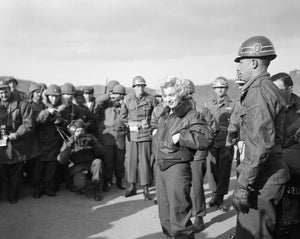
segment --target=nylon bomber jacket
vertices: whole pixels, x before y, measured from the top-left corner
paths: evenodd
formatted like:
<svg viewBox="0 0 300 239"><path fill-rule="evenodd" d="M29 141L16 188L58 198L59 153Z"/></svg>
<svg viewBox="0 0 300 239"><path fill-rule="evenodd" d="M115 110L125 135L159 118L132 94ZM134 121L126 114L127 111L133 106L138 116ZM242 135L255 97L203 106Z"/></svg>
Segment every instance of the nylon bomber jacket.
<svg viewBox="0 0 300 239"><path fill-rule="evenodd" d="M159 168L163 171L175 164L180 163L188 163L193 161L194 155L197 150L205 150L213 143L213 133L207 123L202 120L200 114L193 108L191 103L187 100L183 100L174 110L173 113L170 113L170 108L166 107L159 118L157 132L154 136L155 138L155 144L153 150ZM175 145L173 144L172 136L180 132L179 142Z"/></svg>

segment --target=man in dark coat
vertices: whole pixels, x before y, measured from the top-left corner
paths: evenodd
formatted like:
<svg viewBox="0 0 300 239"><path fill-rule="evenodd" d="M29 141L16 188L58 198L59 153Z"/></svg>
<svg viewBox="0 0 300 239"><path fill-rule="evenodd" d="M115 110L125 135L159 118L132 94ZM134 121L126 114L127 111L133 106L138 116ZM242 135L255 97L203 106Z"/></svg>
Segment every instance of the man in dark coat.
<svg viewBox="0 0 300 239"><path fill-rule="evenodd" d="M245 158L238 167L239 175L233 195L233 206L238 211L236 233L237 238L249 239L256 238L275 238L275 226L278 220L277 212L279 203L284 193L285 188L285 184L290 178L288 168L286 163L282 158L282 147L284 140L285 110L286 110L284 101L280 95L278 88L270 81L270 76L267 72L270 61L274 59L276 55L272 42L267 38L263 36L254 36L245 41L241 46L239 51L238 56L235 60L238 64L237 71L241 78L245 83L242 89L240 101L241 105L240 116L242 121L241 126L245 131Z"/></svg>
<svg viewBox="0 0 300 239"><path fill-rule="evenodd" d="M0 86L0 114L1 136L0 159L0 190L4 182L6 176L8 179L8 199L10 203L16 203L18 199L18 195L23 165L25 161L37 157L39 154L39 150L37 142L33 136L34 124L34 118L32 109L30 105L24 101L22 101L19 97L15 98L15 95L11 93L8 83L1 79Z"/></svg>

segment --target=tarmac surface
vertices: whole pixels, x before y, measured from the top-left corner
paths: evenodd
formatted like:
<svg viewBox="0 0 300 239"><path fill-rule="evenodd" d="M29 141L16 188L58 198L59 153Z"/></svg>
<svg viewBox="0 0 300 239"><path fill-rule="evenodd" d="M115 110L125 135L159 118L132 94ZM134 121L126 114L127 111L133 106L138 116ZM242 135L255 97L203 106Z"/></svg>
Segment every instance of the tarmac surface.
<svg viewBox="0 0 300 239"><path fill-rule="evenodd" d="M158 214L158 207L151 201L144 201L141 188L137 195L126 199L123 195L125 191L120 190L112 186L109 193L103 193L104 199L97 203L93 199L92 189L81 195L77 195L66 190L62 183L61 188L56 197L49 197L44 195L39 199L33 199L32 196L33 189L27 184L22 188L20 198L17 204L10 204L6 199L5 192L2 193L0 201L0 239L106 239L164 239L165 237L161 229ZM195 239L226 238L235 231L236 214L231 205L230 197L232 193L232 189L235 179L235 170L233 167L229 193L225 197L225 202L229 208L228 212L221 212L215 207L209 208L207 204L207 214L204 218L205 225L205 229L196 235ZM211 193L208 188L208 184L205 184L206 203L211 199ZM156 188L152 187L150 193L154 196Z"/></svg>

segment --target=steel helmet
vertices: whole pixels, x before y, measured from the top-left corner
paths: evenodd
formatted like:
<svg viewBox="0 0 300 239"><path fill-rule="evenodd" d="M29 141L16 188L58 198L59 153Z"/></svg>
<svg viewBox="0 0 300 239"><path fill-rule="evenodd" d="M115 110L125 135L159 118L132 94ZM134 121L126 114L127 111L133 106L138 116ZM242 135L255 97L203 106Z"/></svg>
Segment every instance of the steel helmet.
<svg viewBox="0 0 300 239"><path fill-rule="evenodd" d="M93 94L94 92L94 87L92 86L85 86L83 89L83 93Z"/></svg>
<svg viewBox="0 0 300 239"><path fill-rule="evenodd" d="M190 80L188 79L183 80L186 82L188 90L188 94L194 94L195 92L195 87L194 83Z"/></svg>
<svg viewBox="0 0 300 239"><path fill-rule="evenodd" d="M222 77L218 77L214 80L213 84L213 88L228 88L229 86L228 82L226 78L221 76Z"/></svg>
<svg viewBox="0 0 300 239"><path fill-rule="evenodd" d="M250 38L243 42L238 52L238 57L236 57L234 61L237 62L244 58L268 58L270 61L276 58L276 53L272 42L267 38L263 36L255 36Z"/></svg>
<svg viewBox="0 0 300 239"><path fill-rule="evenodd" d="M43 90L47 89L47 85L44 83L39 83L39 85L40 85L42 90Z"/></svg>
<svg viewBox="0 0 300 239"><path fill-rule="evenodd" d="M110 80L112 81L108 81L107 84L107 90L109 91L113 91L114 87L119 84L121 84L119 82L115 80Z"/></svg>
<svg viewBox="0 0 300 239"><path fill-rule="evenodd" d="M113 89L113 93L124 95L126 95L126 91L125 87L119 84L120 85L116 85Z"/></svg>
<svg viewBox="0 0 300 239"><path fill-rule="evenodd" d="M145 81L144 77L140 76L136 76L136 78L135 76L132 82L132 87L135 87L137 85L142 85L146 86L146 79Z"/></svg>
<svg viewBox="0 0 300 239"><path fill-rule="evenodd" d="M0 80L0 89L9 88L10 88L7 81L5 80Z"/></svg>
<svg viewBox="0 0 300 239"><path fill-rule="evenodd" d="M41 85L33 82L32 83L29 88L29 94L31 94L35 91L41 91L42 87Z"/></svg>
<svg viewBox="0 0 300 239"><path fill-rule="evenodd" d="M76 90L73 84L69 83L65 83L65 84L61 86L61 93L63 94L74 95L76 92Z"/></svg>
<svg viewBox="0 0 300 239"><path fill-rule="evenodd" d="M51 85L46 89L46 93L44 93L48 96L49 95L61 96L62 92L61 94L61 90L60 87L54 84L52 85Z"/></svg>

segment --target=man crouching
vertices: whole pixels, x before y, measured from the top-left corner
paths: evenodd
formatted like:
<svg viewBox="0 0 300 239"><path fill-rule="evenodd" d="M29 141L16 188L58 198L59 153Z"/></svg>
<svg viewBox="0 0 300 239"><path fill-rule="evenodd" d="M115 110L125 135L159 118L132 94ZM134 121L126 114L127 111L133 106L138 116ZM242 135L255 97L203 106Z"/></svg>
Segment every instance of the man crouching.
<svg viewBox="0 0 300 239"><path fill-rule="evenodd" d="M85 123L80 119L69 125L69 130L72 134L68 141L65 141L57 158L60 163L65 164L69 163L69 167L70 173L73 179L74 188L77 194L81 194L88 185L88 176L91 175L92 177L92 184L94 184L94 198L96 202L102 200L101 192L101 188L103 171L103 164L102 159L104 159L104 149L102 145L100 145L96 138L92 135L85 132Z"/></svg>

